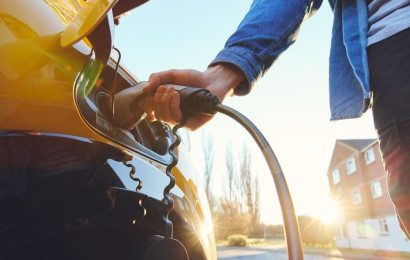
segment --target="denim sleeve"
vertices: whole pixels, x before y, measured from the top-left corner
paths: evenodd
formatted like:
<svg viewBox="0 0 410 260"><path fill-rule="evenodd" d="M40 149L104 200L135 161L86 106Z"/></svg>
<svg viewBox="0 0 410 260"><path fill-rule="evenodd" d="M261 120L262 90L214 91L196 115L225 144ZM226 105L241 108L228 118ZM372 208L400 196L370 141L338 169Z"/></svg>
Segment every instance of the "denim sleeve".
<svg viewBox="0 0 410 260"><path fill-rule="evenodd" d="M295 42L300 27L303 21L310 17L321 5L322 0L254 0L248 12L233 35L229 38L224 47L210 64L210 66L221 62L235 65L243 71L247 78L247 82L240 84L235 90L235 95L244 95L249 93L255 82L267 71L282 52Z"/></svg>

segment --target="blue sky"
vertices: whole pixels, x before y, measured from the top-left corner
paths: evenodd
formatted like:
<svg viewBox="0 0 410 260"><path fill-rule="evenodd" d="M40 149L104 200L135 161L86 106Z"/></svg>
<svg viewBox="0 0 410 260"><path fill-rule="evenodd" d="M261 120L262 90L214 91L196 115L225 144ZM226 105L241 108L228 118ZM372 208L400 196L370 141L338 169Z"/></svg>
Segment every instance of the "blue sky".
<svg viewBox="0 0 410 260"><path fill-rule="evenodd" d="M320 10L303 25L297 42L286 51L256 85L252 92L244 97L232 97L227 100L226 104L240 111L256 124L268 140L280 161L293 196L297 214L322 215L328 193L327 170L336 139L365 138L375 138L370 111L361 119L333 122L329 121L330 115L328 104L328 57L330 45L332 16L329 4L325 0ZM222 48L229 35L234 31L249 8L251 0L210 0L206 1L178 0L153 0L134 10L127 16L121 19L120 24L116 29L116 47L120 49L126 64L139 79L147 80L150 73L175 68L186 68L204 70ZM261 190L262 220L267 223L281 223L280 207L277 201L272 179L262 155L247 133L236 123L222 115L218 115L209 124L192 134L193 150L194 158L200 170L203 164L200 143L200 136L203 131L208 131L214 136L216 147L216 164L214 168L214 182L215 190L222 190L224 183L223 172L224 146L228 139L239 146L246 141L252 150L254 170L263 184Z"/></svg>

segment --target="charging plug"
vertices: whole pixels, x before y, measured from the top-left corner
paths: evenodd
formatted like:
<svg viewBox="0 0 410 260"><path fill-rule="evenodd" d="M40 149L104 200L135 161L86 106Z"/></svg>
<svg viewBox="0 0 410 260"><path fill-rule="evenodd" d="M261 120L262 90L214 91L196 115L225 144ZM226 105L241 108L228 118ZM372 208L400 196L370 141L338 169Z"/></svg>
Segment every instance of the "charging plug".
<svg viewBox="0 0 410 260"><path fill-rule="evenodd" d="M144 94L143 89L148 82L141 82L141 83L126 89L114 95L113 114L113 120L115 125L125 129L131 129L143 120L146 116L144 109L145 98L149 95L145 93Z"/></svg>
<svg viewBox="0 0 410 260"><path fill-rule="evenodd" d="M146 86L147 82L141 82L136 85L126 89L114 95L113 122L114 120L115 125L125 129L130 129L134 127L146 117L146 114L144 110L144 103L148 94L143 92L144 87ZM186 116L197 114L207 114L212 115L216 113L215 107L222 103L221 102L218 97L214 96L206 89L175 85L164 85L167 86L171 86L180 94L180 108L183 114L188 115Z"/></svg>

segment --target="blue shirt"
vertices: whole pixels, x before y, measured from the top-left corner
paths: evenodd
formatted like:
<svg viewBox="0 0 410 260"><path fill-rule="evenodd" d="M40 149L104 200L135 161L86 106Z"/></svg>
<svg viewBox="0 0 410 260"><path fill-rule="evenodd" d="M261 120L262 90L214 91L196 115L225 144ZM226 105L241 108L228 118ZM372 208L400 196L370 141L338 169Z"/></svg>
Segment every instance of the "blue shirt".
<svg viewBox="0 0 410 260"><path fill-rule="evenodd" d="M235 95L245 95L250 91L254 84L269 68L280 55L295 41L302 23L313 14L322 5L322 0L254 0L249 11L234 34L229 38L225 46L210 65L222 62L234 64L242 70L247 77L247 81L235 88ZM334 14L329 70L329 85L331 120L359 117L367 110L370 104L369 76L366 49L368 22L366 0L328 0Z"/></svg>

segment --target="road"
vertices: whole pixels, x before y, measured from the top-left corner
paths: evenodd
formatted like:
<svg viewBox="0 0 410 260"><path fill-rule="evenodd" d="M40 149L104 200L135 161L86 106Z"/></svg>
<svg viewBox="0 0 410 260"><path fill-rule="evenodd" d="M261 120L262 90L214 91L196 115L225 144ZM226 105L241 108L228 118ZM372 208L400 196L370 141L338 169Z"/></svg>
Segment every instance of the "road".
<svg viewBox="0 0 410 260"><path fill-rule="evenodd" d="M287 260L286 248L280 245L269 245L271 246L253 247L218 247L217 250L218 260L273 260L271 259L280 260ZM304 260L344 260L349 258L335 257L325 257L321 252L314 253L304 252Z"/></svg>

